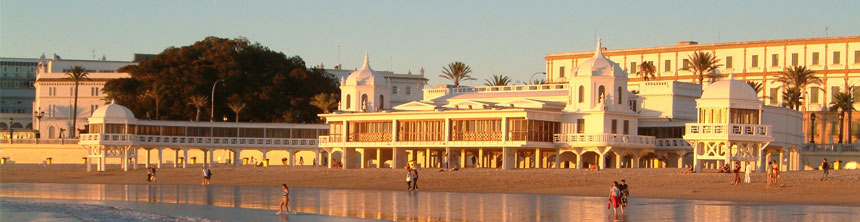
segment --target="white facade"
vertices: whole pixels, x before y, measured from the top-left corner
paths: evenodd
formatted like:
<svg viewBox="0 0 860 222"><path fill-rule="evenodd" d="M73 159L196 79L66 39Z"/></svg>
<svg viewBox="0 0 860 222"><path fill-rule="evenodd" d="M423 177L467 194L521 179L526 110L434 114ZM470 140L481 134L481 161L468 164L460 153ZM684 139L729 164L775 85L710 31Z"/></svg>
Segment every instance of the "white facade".
<svg viewBox="0 0 860 222"><path fill-rule="evenodd" d="M59 138L62 130L62 137L69 137L69 129L83 129L86 124L86 119L91 116L92 112L109 102L105 100L106 96L102 91L107 80L122 78L129 78L130 74L116 72L120 67L138 64L134 62L116 61L69 60L58 59L56 55L54 59L40 61L35 83L35 100L31 108L37 112L44 112L40 121L34 117L37 122L35 129L40 131L40 138ZM72 127L72 112L74 105L74 82L68 79L66 74L73 66L80 66L89 72L89 79L80 82L78 86L77 116L76 127Z"/></svg>
<svg viewBox="0 0 860 222"><path fill-rule="evenodd" d="M391 106L395 106L412 101L422 100L423 96L423 89L428 80L424 76L423 68L420 68L419 74L412 74L411 71L407 73L396 73L389 71L380 71L374 70L373 72L383 76L385 80L390 86L391 93L386 101ZM326 69L326 72L332 75L337 80L345 79L354 71L338 69ZM341 101L345 101L342 97Z"/></svg>

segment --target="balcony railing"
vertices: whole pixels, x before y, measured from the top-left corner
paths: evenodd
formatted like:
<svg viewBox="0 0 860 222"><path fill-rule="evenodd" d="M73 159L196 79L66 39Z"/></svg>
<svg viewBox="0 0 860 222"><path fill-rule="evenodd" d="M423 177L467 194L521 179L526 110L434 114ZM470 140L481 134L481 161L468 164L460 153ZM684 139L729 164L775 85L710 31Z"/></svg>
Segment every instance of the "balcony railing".
<svg viewBox="0 0 860 222"><path fill-rule="evenodd" d="M175 146L220 146L243 147L282 147L286 146L293 147L316 147L317 143L317 139L303 138L256 138L234 137L204 137L182 136L158 136L127 134L81 134L80 144L121 144Z"/></svg>
<svg viewBox="0 0 860 222"><path fill-rule="evenodd" d="M37 139L24 139L14 139L12 144L78 144L79 140L80 139ZM0 139L0 144L9 144L9 139Z"/></svg>
<svg viewBox="0 0 860 222"><path fill-rule="evenodd" d="M750 138L763 139L772 138L771 129L771 125L747 124L715 124L693 123L688 123L686 126L686 133L685 137L716 137L739 136Z"/></svg>
<svg viewBox="0 0 860 222"><path fill-rule="evenodd" d="M860 152L860 144L805 144L803 147L803 152L836 152L840 153L845 152Z"/></svg>
<svg viewBox="0 0 860 222"><path fill-rule="evenodd" d="M572 146L588 146L592 145L603 146L640 146L651 147L655 146L655 137L651 136L625 135L615 134L554 134L554 143L564 143L569 144Z"/></svg>
<svg viewBox="0 0 860 222"><path fill-rule="evenodd" d="M492 86L470 87L446 88L428 89L426 92L436 94L457 94L479 92L505 92L528 91L537 91L560 90L567 89L569 84L543 84L541 85L522 85L500 86Z"/></svg>
<svg viewBox="0 0 860 222"><path fill-rule="evenodd" d="M690 144L685 140L680 138L662 138L658 139L655 139L656 143L654 148L663 149L688 149L692 148Z"/></svg>

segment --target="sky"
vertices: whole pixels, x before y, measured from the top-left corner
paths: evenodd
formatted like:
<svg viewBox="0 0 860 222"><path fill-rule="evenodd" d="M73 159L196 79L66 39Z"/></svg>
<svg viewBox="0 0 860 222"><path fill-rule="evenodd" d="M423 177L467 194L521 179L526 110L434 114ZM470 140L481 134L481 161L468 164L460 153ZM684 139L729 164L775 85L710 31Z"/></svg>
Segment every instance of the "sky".
<svg viewBox="0 0 860 222"><path fill-rule="evenodd" d="M483 80L495 74L507 75L518 81L527 81L534 73L546 70L544 56L549 53L593 50L596 36L601 36L604 46L611 49L674 45L678 41L692 40L701 43L835 36L860 35L860 0L819 1L797 0L775 1L447 1L162 1L57 1L53 0L23 1L0 0L0 57L38 58L43 52L48 56L55 53L66 59L94 59L105 55L108 60L129 61L134 53L159 53L168 47L189 45L208 36L231 38L243 37L291 56L298 55L310 66L321 64L331 67L340 62L346 70L360 67L365 51L370 54L371 66L376 70L392 70L399 73L417 72L423 66L430 85L450 83L438 77L444 65L459 60L471 66L476 81L467 81L465 85L482 85Z"/></svg>

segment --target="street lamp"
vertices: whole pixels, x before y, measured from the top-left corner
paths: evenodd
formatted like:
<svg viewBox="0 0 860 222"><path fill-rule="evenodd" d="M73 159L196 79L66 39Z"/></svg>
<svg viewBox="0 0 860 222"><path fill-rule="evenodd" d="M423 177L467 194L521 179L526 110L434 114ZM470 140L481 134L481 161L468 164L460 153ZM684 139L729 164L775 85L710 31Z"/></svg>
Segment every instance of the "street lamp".
<svg viewBox="0 0 860 222"><path fill-rule="evenodd" d="M810 114L811 124L811 130L810 135L811 133L810 139L810 143L813 144L815 143L815 125L816 115L813 113Z"/></svg>
<svg viewBox="0 0 860 222"><path fill-rule="evenodd" d="M12 129L13 122L13 118L9 118L9 128L8 126L9 132L9 143L12 144L13 144L13 127Z"/></svg>
<svg viewBox="0 0 860 222"><path fill-rule="evenodd" d="M44 115L44 113L39 107L38 111L34 111L34 114L38 121L37 120L36 139L36 144L39 144L40 132L40 128L41 119Z"/></svg>
<svg viewBox="0 0 860 222"><path fill-rule="evenodd" d="M223 116L223 122L227 122L228 120L227 116L225 116L227 115Z"/></svg>
<svg viewBox="0 0 860 222"><path fill-rule="evenodd" d="M843 127L840 127L840 136L838 141L840 145L841 144L843 143L843 134L842 134L844 130L844 117L844 112L840 112L838 116L840 122L840 126L843 126Z"/></svg>
<svg viewBox="0 0 860 222"><path fill-rule="evenodd" d="M214 93L218 82L224 82L224 79L219 79L213 83L211 98L211 111L210 109L211 114L210 118L210 122L214 122L214 100L215 98Z"/></svg>

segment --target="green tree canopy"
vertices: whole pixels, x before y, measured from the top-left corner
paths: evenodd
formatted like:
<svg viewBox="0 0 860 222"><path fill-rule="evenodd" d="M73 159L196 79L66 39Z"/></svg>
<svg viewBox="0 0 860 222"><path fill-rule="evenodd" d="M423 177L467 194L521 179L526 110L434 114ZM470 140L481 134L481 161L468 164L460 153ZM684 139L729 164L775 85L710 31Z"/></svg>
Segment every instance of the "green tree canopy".
<svg viewBox="0 0 860 222"><path fill-rule="evenodd" d="M108 97L132 110L138 118L144 118L146 112L155 114L155 105L152 99L139 95L150 90L155 85L160 85L167 94L159 101L160 119L175 120L184 120L195 119L197 108L188 102L190 97L197 95L211 95L213 82L223 78L226 84L218 86L214 94L215 118L235 114L228 107L228 95L239 95L247 105L242 111L242 119L257 122L270 122L280 120L284 111L297 110L296 122L316 122L319 110L310 105L311 98L318 93L339 93L337 82L322 69L315 68L309 69L298 55L290 57L243 38L230 39L214 37L208 37L189 46L167 48L152 59L143 61L136 65L123 67L118 71L130 73L131 79L117 79L108 81L104 89ZM209 107L205 107L204 113L210 113Z"/></svg>

